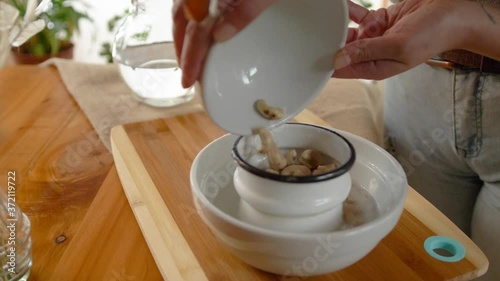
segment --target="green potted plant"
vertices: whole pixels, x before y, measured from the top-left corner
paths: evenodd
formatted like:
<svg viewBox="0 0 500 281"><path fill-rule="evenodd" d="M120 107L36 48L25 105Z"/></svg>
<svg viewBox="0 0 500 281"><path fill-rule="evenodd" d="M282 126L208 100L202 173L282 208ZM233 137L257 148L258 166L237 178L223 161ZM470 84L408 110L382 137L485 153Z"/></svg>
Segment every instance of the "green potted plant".
<svg viewBox="0 0 500 281"><path fill-rule="evenodd" d="M0 68L5 64L10 50L10 46L14 46L17 47L23 44L31 37L42 30L45 26L45 22L41 19L36 19L47 3L47 0L42 1L37 7L37 0L28 0L26 12L21 17L19 10L15 7L4 1L0 0Z"/></svg>
<svg viewBox="0 0 500 281"><path fill-rule="evenodd" d="M107 21L107 29L108 33L113 34L113 36L116 31L116 28L121 24L123 19L130 13L129 9L126 9L122 14L116 15ZM104 58L105 58L107 63L113 63L112 48L112 43L110 42L103 42L101 45L101 50L100 48L99 55Z"/></svg>
<svg viewBox="0 0 500 281"><path fill-rule="evenodd" d="M74 34L79 31L80 23L83 20L93 21L85 12L79 11L72 5L78 1L74 0L51 0L45 9L38 17L44 20L46 26L41 32L30 38L27 42L20 46L12 49L15 62L22 64L36 64L44 61L52 57L72 58L73 54L73 46L72 39ZM27 0L10 0L12 5L16 7L22 16L26 12Z"/></svg>

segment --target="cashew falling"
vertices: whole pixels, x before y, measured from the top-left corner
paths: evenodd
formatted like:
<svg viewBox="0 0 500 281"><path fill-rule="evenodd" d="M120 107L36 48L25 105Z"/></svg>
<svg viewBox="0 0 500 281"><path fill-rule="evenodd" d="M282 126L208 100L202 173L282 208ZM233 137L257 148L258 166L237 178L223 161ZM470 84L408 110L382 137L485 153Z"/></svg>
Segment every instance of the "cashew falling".
<svg viewBox="0 0 500 281"><path fill-rule="evenodd" d="M269 166L266 171L273 174L278 174L286 176L304 176L324 174L337 168L340 164L334 159L332 159L318 151L313 149L306 149L301 153L300 157L297 157L297 149L289 149L286 154L282 154L274 140L273 136L269 130L265 128L258 128L252 133L259 135L261 142L261 147L258 152L266 154Z"/></svg>
<svg viewBox="0 0 500 281"><path fill-rule="evenodd" d="M267 104L263 99L260 99L256 101L255 106L257 110L264 118L272 120L278 120L283 118L284 116L284 111L282 108L276 107L272 107L268 105Z"/></svg>
<svg viewBox="0 0 500 281"><path fill-rule="evenodd" d="M274 170L279 171L287 166L287 160L280 152L272 136L271 132L267 129L263 128L259 128L253 133L257 133L260 137L262 146L261 151L267 155L268 159L269 167Z"/></svg>

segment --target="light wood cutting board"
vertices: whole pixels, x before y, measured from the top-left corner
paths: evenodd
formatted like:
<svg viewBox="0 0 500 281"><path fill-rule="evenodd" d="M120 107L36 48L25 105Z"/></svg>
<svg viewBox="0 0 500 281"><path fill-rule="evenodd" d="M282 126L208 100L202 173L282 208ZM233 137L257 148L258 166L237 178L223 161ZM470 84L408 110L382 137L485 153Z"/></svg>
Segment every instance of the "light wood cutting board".
<svg viewBox="0 0 500 281"><path fill-rule="evenodd" d="M125 192L150 249L164 278L171 281L190 280L194 281L211 280L302 280L283 277L263 272L246 265L234 256L219 243L197 214L193 204L190 188L189 175L190 166L194 158L203 147L216 138L225 134L207 116L204 112L200 112L163 119L115 127L111 134L114 160ZM397 281L470 280L483 274L488 266L488 261L476 245L432 205L410 188L409 194L401 219L395 228L374 250L361 260L348 268L331 274L308 278L307 280L334 280L357 281L372 280ZM423 244L425 239L435 235L444 235L458 240L465 246L467 253L465 258L458 262L450 263L439 261L431 257L424 251ZM304 111L294 119L299 122L328 126L326 123L308 111Z"/></svg>

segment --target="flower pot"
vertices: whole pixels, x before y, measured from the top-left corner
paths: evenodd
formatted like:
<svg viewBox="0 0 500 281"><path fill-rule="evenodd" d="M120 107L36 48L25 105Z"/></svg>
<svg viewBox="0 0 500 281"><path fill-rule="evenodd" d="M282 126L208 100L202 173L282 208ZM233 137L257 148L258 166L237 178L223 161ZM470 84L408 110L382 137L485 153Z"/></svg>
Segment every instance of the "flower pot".
<svg viewBox="0 0 500 281"><path fill-rule="evenodd" d="M54 57L68 59L73 59L73 54L74 46L75 45L71 44L67 47L62 49L58 54L54 55L46 55L41 57L30 54L21 53L19 49L20 48L11 48L12 57L13 57L16 64L30 64L28 65L38 64L43 62L49 59Z"/></svg>

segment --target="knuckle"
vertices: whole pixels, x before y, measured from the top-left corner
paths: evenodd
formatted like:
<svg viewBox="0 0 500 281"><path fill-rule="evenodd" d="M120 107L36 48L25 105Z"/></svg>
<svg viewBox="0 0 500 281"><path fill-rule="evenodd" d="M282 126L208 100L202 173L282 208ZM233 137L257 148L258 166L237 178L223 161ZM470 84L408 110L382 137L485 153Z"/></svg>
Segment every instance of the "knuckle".
<svg viewBox="0 0 500 281"><path fill-rule="evenodd" d="M368 37L374 37L379 36L382 32L382 28L378 22L374 20L375 21L371 21L365 24L363 28L363 34Z"/></svg>
<svg viewBox="0 0 500 281"><path fill-rule="evenodd" d="M387 14L385 9L380 9L375 11L370 11L370 13L366 16L361 25L363 35L367 37L374 37L379 36L383 34L387 25Z"/></svg>
<svg viewBox="0 0 500 281"><path fill-rule="evenodd" d="M353 63L358 63L364 61L370 60L371 58L371 53L366 40L357 40L359 41L355 41L350 52Z"/></svg>

